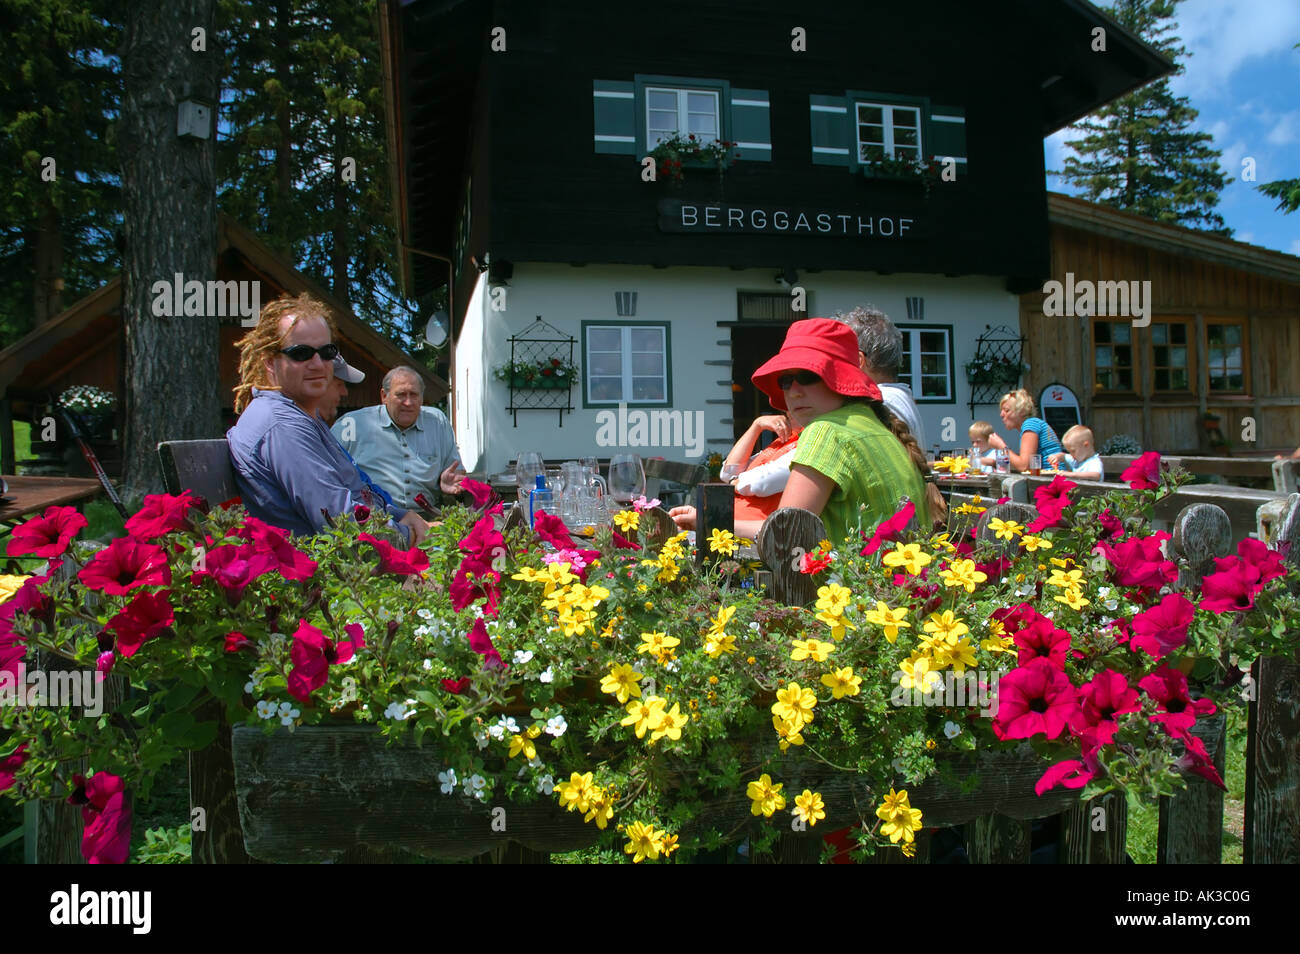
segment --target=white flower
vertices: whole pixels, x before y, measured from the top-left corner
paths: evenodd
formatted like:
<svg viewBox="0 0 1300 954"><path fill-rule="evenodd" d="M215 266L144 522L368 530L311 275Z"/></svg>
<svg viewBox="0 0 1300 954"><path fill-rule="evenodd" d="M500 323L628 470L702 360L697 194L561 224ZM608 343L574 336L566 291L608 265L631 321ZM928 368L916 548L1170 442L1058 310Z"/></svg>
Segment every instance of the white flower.
<svg viewBox="0 0 1300 954"><path fill-rule="evenodd" d="M434 631L428 625L421 625L414 628L413 635L417 637L423 637L431 635Z"/></svg>
<svg viewBox="0 0 1300 954"><path fill-rule="evenodd" d="M489 736L487 732L475 731L474 736L478 749L483 749L487 747L489 743Z"/></svg>
<svg viewBox="0 0 1300 954"><path fill-rule="evenodd" d="M301 713L289 703L285 702L280 704L278 712L282 726L292 726Z"/></svg>
<svg viewBox="0 0 1300 954"><path fill-rule="evenodd" d="M962 732L962 727L956 723L951 721L949 721L944 724L943 730L946 737L951 740Z"/></svg>
<svg viewBox="0 0 1300 954"><path fill-rule="evenodd" d="M538 758L533 758L528 761L528 767L534 769L534 770L544 768L544 763Z"/></svg>
<svg viewBox="0 0 1300 954"><path fill-rule="evenodd" d="M530 650L516 650L513 655L514 662L519 665L525 664L532 660L534 653Z"/></svg>
<svg viewBox="0 0 1300 954"><path fill-rule="evenodd" d="M554 781L552 775L548 774L538 777L535 781L536 787L538 792L544 795L550 795L553 793Z"/></svg>
<svg viewBox="0 0 1300 954"><path fill-rule="evenodd" d="M434 613L430 610L424 608L416 609L416 613L421 619L428 620L433 619Z"/></svg>
<svg viewBox="0 0 1300 954"><path fill-rule="evenodd" d="M251 679L247 682L246 682L243 688L244 693L251 695L256 691L257 686L255 680Z"/></svg>
<svg viewBox="0 0 1300 954"><path fill-rule="evenodd" d="M546 722L545 732L557 738L561 737L567 729L567 722L562 715L556 715Z"/></svg>
<svg viewBox="0 0 1300 954"><path fill-rule="evenodd" d="M551 683L554 678L553 668L549 666L538 676L539 681L545 683Z"/></svg>
<svg viewBox="0 0 1300 954"><path fill-rule="evenodd" d="M671 660L663 664L666 671L672 672L676 672L680 669L677 660Z"/></svg>
<svg viewBox="0 0 1300 954"><path fill-rule="evenodd" d="M1018 596L1033 596L1036 592L1036 585L1028 580L1017 586L1014 592Z"/></svg>
<svg viewBox="0 0 1300 954"><path fill-rule="evenodd" d="M499 723L488 728L488 733L493 739L500 740L504 738L505 730Z"/></svg>
<svg viewBox="0 0 1300 954"><path fill-rule="evenodd" d="M482 776L476 773L464 781L463 786L465 793L481 800L485 798L486 779Z"/></svg>
<svg viewBox="0 0 1300 954"><path fill-rule="evenodd" d="M258 715L263 719L270 719L276 716L277 710L277 706L275 702L270 700L261 700L256 705Z"/></svg>
<svg viewBox="0 0 1300 954"><path fill-rule="evenodd" d="M427 658L423 660L422 666L425 671L428 671L432 669L432 660Z"/></svg>
<svg viewBox="0 0 1300 954"><path fill-rule="evenodd" d="M406 703L393 702L389 704L384 713L385 718L401 721L407 719L415 714L415 710L406 708L408 704L414 701L408 699Z"/></svg>
<svg viewBox="0 0 1300 954"><path fill-rule="evenodd" d="M443 794L453 794L458 784L457 777L454 768L449 768L444 772L438 772L438 780Z"/></svg>
<svg viewBox="0 0 1300 954"><path fill-rule="evenodd" d="M903 759L901 757L891 761L891 767L895 771L901 773L903 772L905 767Z"/></svg>

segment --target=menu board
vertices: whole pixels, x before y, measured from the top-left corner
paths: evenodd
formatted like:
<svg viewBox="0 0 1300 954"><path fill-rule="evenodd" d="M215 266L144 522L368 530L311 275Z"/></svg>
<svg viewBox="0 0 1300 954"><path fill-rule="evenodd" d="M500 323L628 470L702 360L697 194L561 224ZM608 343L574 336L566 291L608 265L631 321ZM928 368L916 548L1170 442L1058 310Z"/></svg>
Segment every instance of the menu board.
<svg viewBox="0 0 1300 954"><path fill-rule="evenodd" d="M1053 429L1060 439L1071 427L1082 423L1079 402L1073 391L1065 385L1053 383L1044 388L1039 397L1038 404L1041 416Z"/></svg>

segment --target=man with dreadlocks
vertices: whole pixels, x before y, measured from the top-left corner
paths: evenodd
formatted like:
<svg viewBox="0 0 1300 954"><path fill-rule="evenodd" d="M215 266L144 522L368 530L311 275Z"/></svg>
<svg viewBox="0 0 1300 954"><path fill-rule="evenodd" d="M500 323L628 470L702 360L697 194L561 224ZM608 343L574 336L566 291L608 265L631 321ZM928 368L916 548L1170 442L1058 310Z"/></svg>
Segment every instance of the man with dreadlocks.
<svg viewBox="0 0 1300 954"><path fill-rule="evenodd" d="M312 534L325 525L326 515L349 513L359 503L386 510L412 544L418 544L429 527L417 514L379 500L315 410L332 384L337 328L327 306L305 295L271 302L263 308L256 326L240 342L240 383L235 390L235 407L241 417L227 435L236 481L246 508L252 515L297 534Z"/></svg>

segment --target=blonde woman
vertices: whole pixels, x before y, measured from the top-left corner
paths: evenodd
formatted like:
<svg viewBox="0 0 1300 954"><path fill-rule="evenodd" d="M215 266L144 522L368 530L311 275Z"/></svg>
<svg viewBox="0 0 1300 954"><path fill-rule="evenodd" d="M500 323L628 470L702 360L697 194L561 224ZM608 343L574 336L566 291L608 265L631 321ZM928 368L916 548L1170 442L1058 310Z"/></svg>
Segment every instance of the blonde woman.
<svg viewBox="0 0 1300 954"><path fill-rule="evenodd" d="M1005 394L1000 401L1000 415L1005 427L1020 434L1018 451L1011 449L996 431L989 436L988 443L993 448L1007 450L1012 470L1029 470L1031 456L1039 455L1045 462L1050 455L1064 452L1061 443L1053 428L1044 420L1036 416L1036 405L1028 391L1022 388Z"/></svg>

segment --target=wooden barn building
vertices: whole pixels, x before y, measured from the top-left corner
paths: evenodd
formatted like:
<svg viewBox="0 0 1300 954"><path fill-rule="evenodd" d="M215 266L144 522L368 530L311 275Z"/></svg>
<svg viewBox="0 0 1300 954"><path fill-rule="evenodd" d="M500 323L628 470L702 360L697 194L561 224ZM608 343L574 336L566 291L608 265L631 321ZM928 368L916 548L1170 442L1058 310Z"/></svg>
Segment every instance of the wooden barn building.
<svg viewBox="0 0 1300 954"><path fill-rule="evenodd" d="M0 472L15 473L12 420L39 420L51 401L71 385L93 385L119 396L116 434L120 434L123 339L121 331L121 277L106 284L0 352ZM338 317L342 352L350 364L366 373L363 383L351 387L340 412L379 403L380 381L389 368L403 363L417 369L426 382L426 401L433 404L444 399L449 389L448 383L361 320L326 290L302 274L248 230L223 213L219 217L217 276L218 281L259 281L262 304L286 294L307 293L331 306ZM238 382L238 350L234 344L244 333L238 318L222 319L219 357L220 391L224 428L234 424L233 391ZM115 434L97 444L97 452L111 474L120 454ZM80 455L63 454L75 471ZM33 442L39 437L39 427L33 427Z"/></svg>
<svg viewBox="0 0 1300 954"><path fill-rule="evenodd" d="M1027 386L1037 398L1054 385L1066 385L1078 398L1083 421L1093 429L1099 447L1116 433L1132 436L1146 449L1172 454L1270 455L1300 446L1300 258L1186 228L1164 224L1063 195L1048 194L1052 281L1080 290L1106 282L1148 283L1150 299L1140 302L1146 315L1100 315L1104 301L1098 300L1091 315L1045 316L1042 289L1021 296L1020 328L1025 340ZM1103 307L1114 313L1114 296L1107 295Z"/></svg>

